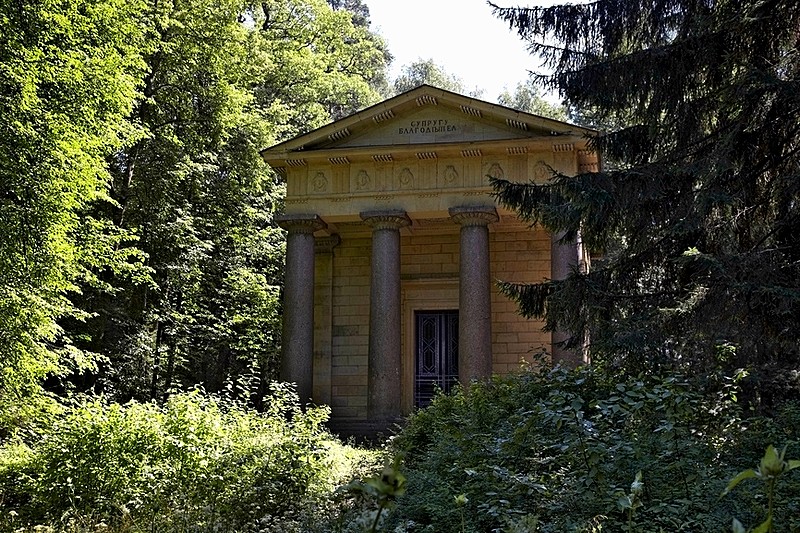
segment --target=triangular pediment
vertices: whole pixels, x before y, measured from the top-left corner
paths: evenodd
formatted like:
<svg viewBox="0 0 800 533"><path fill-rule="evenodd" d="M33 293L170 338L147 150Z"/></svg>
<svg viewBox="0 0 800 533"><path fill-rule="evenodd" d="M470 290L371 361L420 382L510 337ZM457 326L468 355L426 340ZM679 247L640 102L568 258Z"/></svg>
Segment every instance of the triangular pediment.
<svg viewBox="0 0 800 533"><path fill-rule="evenodd" d="M346 152L350 149L404 147L417 148L421 145L476 144L501 141L518 141L566 136L581 137L592 131L574 125L530 114L429 86L423 85L323 127L264 150L261 155L273 166L282 166L281 161L314 151Z"/></svg>

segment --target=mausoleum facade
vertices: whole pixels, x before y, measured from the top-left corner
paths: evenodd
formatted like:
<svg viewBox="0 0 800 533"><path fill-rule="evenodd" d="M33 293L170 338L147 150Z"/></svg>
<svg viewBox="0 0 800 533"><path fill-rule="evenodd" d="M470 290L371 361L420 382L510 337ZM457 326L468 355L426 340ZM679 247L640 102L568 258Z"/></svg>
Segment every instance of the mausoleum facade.
<svg viewBox="0 0 800 533"><path fill-rule="evenodd" d="M523 182L548 180L552 168L567 174L596 170L599 160L587 148L589 130L423 85L331 124L263 151L264 159L285 177L287 188L285 213L279 216L279 224L288 231L281 379L296 382L301 399L331 406L334 421L361 421L381 425L428 403L437 389L518 370L522 362L543 351L560 361L575 363L578 356L553 347L560 335L542 331L542 324L518 316L515 303L500 293L494 281L534 282L565 277L572 268L583 268L584 256L580 243L567 243L539 228L531 228L494 201L488 176Z"/></svg>

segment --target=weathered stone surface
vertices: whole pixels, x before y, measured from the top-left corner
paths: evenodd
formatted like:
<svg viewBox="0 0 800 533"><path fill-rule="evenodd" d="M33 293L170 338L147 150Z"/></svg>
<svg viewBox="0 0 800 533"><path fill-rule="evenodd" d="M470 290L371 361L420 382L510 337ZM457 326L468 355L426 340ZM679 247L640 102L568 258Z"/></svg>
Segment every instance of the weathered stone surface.
<svg viewBox="0 0 800 533"><path fill-rule="evenodd" d="M276 217L279 225L288 231L287 241L282 345L281 364L281 380L296 383L298 394L302 403L310 401L312 396L313 370L312 366L314 347L313 335L314 321L314 300L315 244L313 232L326 226L318 215L290 215Z"/></svg>
<svg viewBox="0 0 800 533"><path fill-rule="evenodd" d="M368 411L370 419L390 419L401 416L401 324L400 281L400 238L399 229L410 224L410 218L402 211L377 211L361 213L362 220L373 229L372 238L372 270L371 275L369 352Z"/></svg>
<svg viewBox="0 0 800 533"><path fill-rule="evenodd" d="M469 206L451 208L449 212L453 220L460 225L460 243L459 338L459 379L465 387L474 379L484 380L491 376L492 368L492 338L491 285L488 224L498 221L498 216L494 206Z"/></svg>

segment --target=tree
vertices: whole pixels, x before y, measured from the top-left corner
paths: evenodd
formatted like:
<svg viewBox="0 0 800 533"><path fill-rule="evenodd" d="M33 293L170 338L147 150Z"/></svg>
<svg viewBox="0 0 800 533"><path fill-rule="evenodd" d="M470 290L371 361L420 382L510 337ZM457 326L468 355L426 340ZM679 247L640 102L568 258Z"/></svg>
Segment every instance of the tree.
<svg viewBox="0 0 800 533"><path fill-rule="evenodd" d="M568 280L529 286L505 286L526 315L546 316L547 327L572 331L576 342L584 328L590 329L594 360L634 371L687 366L696 370L752 366L766 378L770 367L796 367L800 358L800 49L800 5L789 0L708 2L703 0L630 1L599 0L588 4L526 8L494 8L494 13L515 28L552 70L546 86L558 90L570 106L593 110L602 122L623 124L619 129L599 135L594 142L607 167L602 172L571 177L556 175L542 186L495 182L497 197L529 220L575 240L579 232L584 243L603 255L588 274L573 273Z"/></svg>
<svg viewBox="0 0 800 533"><path fill-rule="evenodd" d="M352 21L354 25L368 27L370 24L370 14L369 7L360 0L327 0L328 5L335 10L344 10L350 12L352 17Z"/></svg>
<svg viewBox="0 0 800 533"><path fill-rule="evenodd" d="M512 95L507 89L498 97L498 102L502 105L513 109L562 121L566 120L566 113L564 108L552 104L545 100L535 82L531 77L528 80L518 83Z"/></svg>
<svg viewBox="0 0 800 533"><path fill-rule="evenodd" d="M258 150L377 101L378 94L370 83L385 70L384 52L366 28L354 26L349 13L333 11L323 0L298 0L262 3L253 11L245 0L191 0L179 3L151 2L146 12L150 27L146 75L142 77L142 98L137 101L131 117L143 130L136 142L120 148L110 160L114 206L97 214L122 230L139 236L135 247L146 254L149 278L123 278L107 272L104 279L118 291L84 289L74 304L93 314L86 324L72 321L68 326L84 350L105 354L108 361L82 384L124 400L131 397L162 400L171 389L201 384L210 392L240 384L259 399L271 377L280 341L280 294L284 243L283 232L271 220L282 201L283 186L261 159Z"/></svg>
<svg viewBox="0 0 800 533"><path fill-rule="evenodd" d="M433 59L423 60L420 59L408 65L403 66L401 74L394 80L394 89L396 94L408 91L424 84L430 85L439 88L458 93L465 93L466 89L463 82L459 77L446 72L441 66L435 63ZM472 96L479 97L483 91L477 89L469 94Z"/></svg>
<svg viewBox="0 0 800 533"><path fill-rule="evenodd" d="M47 374L60 374L94 366L94 359L76 350L57 322L66 316L84 320L86 313L72 305L66 296L77 290L79 281L85 285L102 284L94 273L105 268L123 271L137 262L117 247L132 236L91 215L92 206L109 202L106 157L117 147L129 142L136 129L127 121L145 66L141 56L145 45L141 2L122 0L51 0L42 2L4 2L0 8L0 166L0 370L0 430L26 420L34 408L42 405L41 381Z"/></svg>

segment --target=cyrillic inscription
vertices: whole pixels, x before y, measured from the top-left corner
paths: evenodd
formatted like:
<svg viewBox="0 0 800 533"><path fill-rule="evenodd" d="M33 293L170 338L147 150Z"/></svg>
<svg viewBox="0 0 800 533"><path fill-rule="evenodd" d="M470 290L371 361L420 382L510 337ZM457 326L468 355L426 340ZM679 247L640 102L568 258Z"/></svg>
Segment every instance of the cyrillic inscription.
<svg viewBox="0 0 800 533"><path fill-rule="evenodd" d="M450 123L447 119L432 119L430 120L414 120L409 122L407 126L398 128L398 134L403 135L441 133L448 133L458 131L458 126Z"/></svg>

